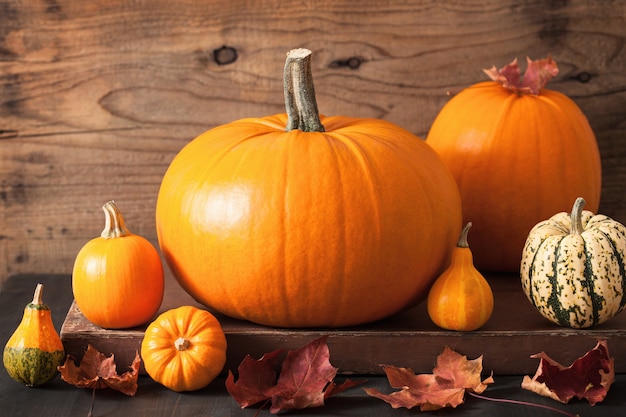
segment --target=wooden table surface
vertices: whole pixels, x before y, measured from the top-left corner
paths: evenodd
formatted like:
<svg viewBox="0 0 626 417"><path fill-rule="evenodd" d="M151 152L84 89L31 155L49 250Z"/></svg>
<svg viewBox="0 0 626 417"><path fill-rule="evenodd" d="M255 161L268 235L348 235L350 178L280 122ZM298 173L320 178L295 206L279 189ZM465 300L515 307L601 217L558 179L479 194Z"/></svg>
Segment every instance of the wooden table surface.
<svg viewBox="0 0 626 417"><path fill-rule="evenodd" d="M224 389L224 378L218 378L208 388L192 393L175 393L159 385L146 376L140 376L138 392L133 398L111 390L101 390L96 393L94 416L242 416L253 417L257 409L241 409ZM78 389L67 384L58 378L48 385L36 388L28 388L10 379L3 370L0 374L0 415L13 417L38 415L53 416L73 416L88 415L91 399L91 391ZM33 290L37 282L42 282L46 289L46 302L51 308L55 326L59 331L72 301L70 278L65 275L21 275L8 278L0 291L0 341L3 346L19 323L24 306L31 300ZM521 376L494 375L495 383L488 388L484 395L491 397L526 401L551 406L581 417L620 416L626 411L626 374L618 374L605 401L593 407L585 401L573 401L567 406L520 389ZM367 395L358 387L330 399L324 407L296 412L288 415L325 416L412 416L420 412L416 410L393 409L384 402ZM466 402L454 410L448 409L427 413L433 416L508 416L555 416L561 414L526 406L491 402L467 396ZM374 387L387 392L392 390L383 376L367 375L366 387ZM271 415L268 410L262 410L259 415ZM338 377L336 382L340 382L344 377Z"/></svg>

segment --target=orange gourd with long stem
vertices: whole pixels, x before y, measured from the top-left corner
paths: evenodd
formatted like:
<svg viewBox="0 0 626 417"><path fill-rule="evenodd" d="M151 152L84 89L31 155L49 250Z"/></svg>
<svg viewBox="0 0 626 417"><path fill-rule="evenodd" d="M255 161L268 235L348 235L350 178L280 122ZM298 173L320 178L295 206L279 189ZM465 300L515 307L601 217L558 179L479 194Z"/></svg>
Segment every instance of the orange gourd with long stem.
<svg viewBox="0 0 626 417"><path fill-rule="evenodd" d="M494 303L493 293L489 284L482 274L474 267L472 253L467 240L467 235L472 223L467 223L460 236L456 247L453 252L450 265L436 281L431 288L427 300L427 310L432 321L440 327L448 330L465 331L477 330L485 324L492 315Z"/></svg>

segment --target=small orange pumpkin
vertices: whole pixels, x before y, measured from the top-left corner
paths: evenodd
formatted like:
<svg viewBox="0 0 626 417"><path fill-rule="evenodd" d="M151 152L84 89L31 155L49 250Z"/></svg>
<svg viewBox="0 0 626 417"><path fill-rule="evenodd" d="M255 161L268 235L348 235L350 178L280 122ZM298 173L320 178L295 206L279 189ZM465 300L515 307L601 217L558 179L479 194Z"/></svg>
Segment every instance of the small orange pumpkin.
<svg viewBox="0 0 626 417"><path fill-rule="evenodd" d="M125 227L124 220L119 209L113 201L109 201L103 207L105 215L105 227L100 237L94 238L82 247L75 260L72 277L72 285L75 302L84 316L93 323L104 328L113 329L134 327L145 323L156 314L161 304L164 293L164 275L159 253L151 243L141 236L133 234Z"/></svg>
<svg viewBox="0 0 626 417"><path fill-rule="evenodd" d="M495 81L481 82L459 92L443 107L433 123L426 141L437 151L453 173L461 192L464 222L472 221L476 228L472 235L474 260L477 268L483 271L519 272L522 251L529 232L534 225L557 212L567 211L575 197L583 196L592 212L598 209L601 190L601 160L595 136L585 116L577 105L564 94L543 87L558 71L556 63L549 59L528 62L528 67L522 81L516 60L498 71L495 67L485 72Z"/></svg>
<svg viewBox="0 0 626 417"><path fill-rule="evenodd" d="M460 236L457 246L453 252L450 265L437 279L431 288L427 300L427 311L432 321L440 327L448 330L465 331L472 331L480 328L488 321L492 314L494 303L493 293L489 284L482 274L474 266L472 253L467 240L467 235L472 223L467 223Z"/></svg>
<svg viewBox="0 0 626 417"><path fill-rule="evenodd" d="M448 262L449 253L461 230L461 206L457 187L449 171L430 147L410 132L384 120L318 116L310 67L310 50L295 50L288 55L285 67L285 97L288 114L239 120L207 131L186 145L174 159L163 178L157 201L156 220L159 243L168 265L183 288L202 304L227 315L277 327L337 327L364 323L384 318L424 299L431 284Z"/></svg>
<svg viewBox="0 0 626 417"><path fill-rule="evenodd" d="M141 355L146 372L157 382L172 390L177 392L198 390L205 387L217 377L225 365L227 342L219 321L210 312L191 306L183 306L178 308L169 310L158 316L147 328L141 345Z"/></svg>

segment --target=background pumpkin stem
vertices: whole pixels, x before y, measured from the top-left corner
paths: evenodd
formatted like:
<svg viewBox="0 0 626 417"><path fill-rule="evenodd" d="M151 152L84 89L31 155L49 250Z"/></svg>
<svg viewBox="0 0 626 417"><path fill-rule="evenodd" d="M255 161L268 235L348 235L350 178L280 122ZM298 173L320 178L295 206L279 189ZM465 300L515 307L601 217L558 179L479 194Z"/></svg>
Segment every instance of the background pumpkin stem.
<svg viewBox="0 0 626 417"><path fill-rule="evenodd" d="M286 131L290 131L296 129L308 132L322 132L325 130L320 120L315 94L311 68L311 51L303 48L298 48L290 51L287 55L284 71L284 88L285 104L288 117Z"/></svg>
<svg viewBox="0 0 626 417"><path fill-rule="evenodd" d="M582 214L583 208L586 203L582 197L578 197L575 202L571 214L571 230L570 234L581 234L584 230L582 223Z"/></svg>

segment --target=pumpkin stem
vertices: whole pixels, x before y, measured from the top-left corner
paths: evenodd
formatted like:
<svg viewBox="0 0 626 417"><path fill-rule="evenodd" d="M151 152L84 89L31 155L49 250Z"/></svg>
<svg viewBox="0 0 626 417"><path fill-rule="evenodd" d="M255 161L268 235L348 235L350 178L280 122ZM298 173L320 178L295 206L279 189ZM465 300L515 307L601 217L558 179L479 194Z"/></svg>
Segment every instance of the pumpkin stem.
<svg viewBox="0 0 626 417"><path fill-rule="evenodd" d="M35 290L33 299L31 303L31 304L36 305L42 305L43 303L42 292L43 288L43 284L39 283L38 283Z"/></svg>
<svg viewBox="0 0 626 417"><path fill-rule="evenodd" d="M131 234L129 230L125 226L124 220L119 210L114 201L109 201L102 206L105 216L105 226L101 234L101 237L107 239L127 236Z"/></svg>
<svg viewBox="0 0 626 417"><path fill-rule="evenodd" d="M189 340L183 337L179 337L174 341L174 345L178 352L179 351L184 351L188 349L189 345Z"/></svg>
<svg viewBox="0 0 626 417"><path fill-rule="evenodd" d="M580 197L575 200L571 214L571 230L570 234L581 234L584 230L582 223L582 214L583 208L586 203L584 198Z"/></svg>
<svg viewBox="0 0 626 417"><path fill-rule="evenodd" d="M324 128L320 120L315 94L311 68L311 51L303 48L298 48L290 51L287 55L284 70L284 88L285 104L288 117L286 131L290 131L296 129L306 132L323 132Z"/></svg>
<svg viewBox="0 0 626 417"><path fill-rule="evenodd" d="M468 239L467 240L469 229L471 228L472 224L471 222L468 222L463 229L461 233L457 243L457 247L462 248L469 248Z"/></svg>

